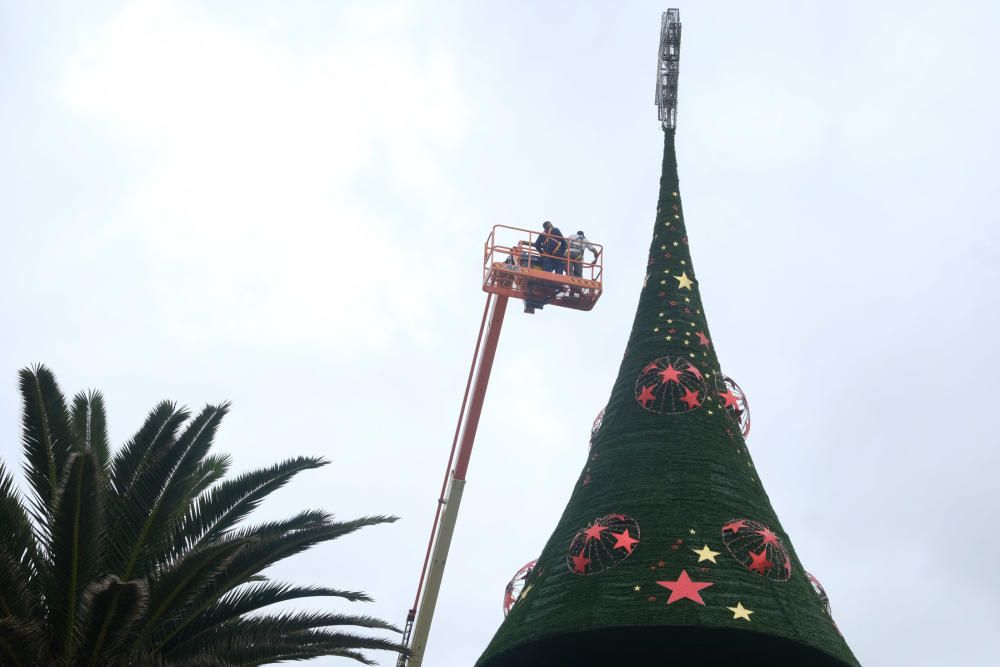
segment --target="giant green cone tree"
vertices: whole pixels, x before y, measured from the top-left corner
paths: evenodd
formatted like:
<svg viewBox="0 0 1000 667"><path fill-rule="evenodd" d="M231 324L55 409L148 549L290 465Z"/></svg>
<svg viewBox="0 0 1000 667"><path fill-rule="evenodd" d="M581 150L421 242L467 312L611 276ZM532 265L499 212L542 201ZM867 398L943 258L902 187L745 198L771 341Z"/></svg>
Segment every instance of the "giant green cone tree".
<svg viewBox="0 0 1000 667"><path fill-rule="evenodd" d="M247 525L242 522L268 495L287 484L297 473L327 464L320 458L300 457L225 479L230 457L209 452L228 405L208 406L193 418L168 401L155 406L138 432L118 452L110 452L102 396L95 392L78 394L68 407L50 371L43 367L22 370L24 472L27 479L27 503L23 502L6 467L0 462L0 665L78 667L229 667L259 665L324 656L341 656L374 665L361 650L399 650L398 642L355 632L354 627L398 631L379 619L333 612L267 611L272 604L303 598L327 597L353 601L369 600L364 593L273 581L265 575L268 567L284 559L367 526L393 521L394 517L372 516L341 522L319 509L304 511L285 520Z"/></svg>
<svg viewBox="0 0 1000 667"><path fill-rule="evenodd" d="M728 665L782 667L856 666L857 662L812 587L768 499L736 423L734 395L727 390L707 323L689 248L679 190L673 130L666 130L660 190L646 277L625 354L589 458L563 514L523 592L478 663L479 667Z"/></svg>

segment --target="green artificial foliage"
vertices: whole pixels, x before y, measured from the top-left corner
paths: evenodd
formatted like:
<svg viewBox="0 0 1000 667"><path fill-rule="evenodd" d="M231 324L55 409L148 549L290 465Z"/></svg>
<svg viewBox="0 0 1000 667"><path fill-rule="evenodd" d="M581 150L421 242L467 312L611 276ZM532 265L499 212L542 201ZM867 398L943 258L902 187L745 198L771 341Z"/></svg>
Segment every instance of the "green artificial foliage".
<svg viewBox="0 0 1000 667"><path fill-rule="evenodd" d="M230 456L209 454L218 427L229 405L208 406L194 417L168 401L155 406L138 432L117 453L109 449L103 398L98 392L79 393L68 407L52 373L43 366L20 371L26 503L5 466L0 462L0 665L22 667L237 667L338 655L371 665L363 650L401 651L399 642L358 633L357 629L399 630L373 617L326 612L268 611L269 606L301 598L339 598L350 602L370 601L364 593L273 581L264 574L276 562L364 527L394 521L395 517L375 516L340 522L320 510L309 510L285 520L247 525L242 522L261 502L301 472L327 465L323 458L299 457L226 479Z"/></svg>
<svg viewBox="0 0 1000 667"><path fill-rule="evenodd" d="M789 667L826 666L846 667L858 664L806 574L763 489L737 422L739 406L726 384L709 331L691 257L679 191L673 129L666 131L657 213L644 284L622 363L589 457L562 516L518 599L478 663L479 667L710 665Z"/></svg>

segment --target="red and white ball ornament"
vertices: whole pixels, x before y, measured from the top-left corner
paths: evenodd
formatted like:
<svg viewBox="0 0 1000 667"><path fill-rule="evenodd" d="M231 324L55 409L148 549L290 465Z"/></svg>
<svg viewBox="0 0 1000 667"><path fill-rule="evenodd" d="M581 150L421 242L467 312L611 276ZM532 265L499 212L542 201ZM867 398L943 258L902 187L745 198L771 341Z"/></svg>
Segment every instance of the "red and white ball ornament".
<svg viewBox="0 0 1000 667"><path fill-rule="evenodd" d="M808 572L804 572L818 598L823 608L832 619L832 611L828 595L820 582L814 575Z"/></svg>
<svg viewBox="0 0 1000 667"><path fill-rule="evenodd" d="M722 526L722 541L732 556L751 572L775 581L785 581L791 577L792 570L790 555L778 535L764 524L748 519L735 519Z"/></svg>
<svg viewBox="0 0 1000 667"><path fill-rule="evenodd" d="M506 618L511 609L525 591L527 581L536 568L537 560L532 560L520 568L507 585L505 589L503 608L503 613Z"/></svg>
<svg viewBox="0 0 1000 667"><path fill-rule="evenodd" d="M707 396L705 377L694 363L682 357L673 357L667 356L656 359L645 366L640 373L635 384L635 396L638 403L645 410L659 414L674 414L690 412L700 407Z"/></svg>
<svg viewBox="0 0 1000 667"><path fill-rule="evenodd" d="M570 542L566 563L571 573L578 575L589 575L598 573L617 565L632 555L640 541L640 532L638 523L629 516L622 514L613 514L596 518L586 527L579 530Z"/></svg>
<svg viewBox="0 0 1000 667"><path fill-rule="evenodd" d="M596 437L603 423L606 408L602 408L593 421L590 438L590 447L593 447L594 440Z"/></svg>
<svg viewBox="0 0 1000 667"><path fill-rule="evenodd" d="M751 422L748 401L745 393L733 379L727 376L723 376L722 386L716 389L718 402L725 412L736 424L745 439L749 436Z"/></svg>

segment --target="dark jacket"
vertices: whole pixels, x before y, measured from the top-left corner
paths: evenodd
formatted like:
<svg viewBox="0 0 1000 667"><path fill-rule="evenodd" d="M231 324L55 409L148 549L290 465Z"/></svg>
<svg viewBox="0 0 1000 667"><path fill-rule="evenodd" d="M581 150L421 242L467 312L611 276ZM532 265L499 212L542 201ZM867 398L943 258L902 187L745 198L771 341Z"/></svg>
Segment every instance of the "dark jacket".
<svg viewBox="0 0 1000 667"><path fill-rule="evenodd" d="M553 226L548 231L540 234L534 243L534 246L540 253L557 256L564 256L567 246L567 242L559 229Z"/></svg>

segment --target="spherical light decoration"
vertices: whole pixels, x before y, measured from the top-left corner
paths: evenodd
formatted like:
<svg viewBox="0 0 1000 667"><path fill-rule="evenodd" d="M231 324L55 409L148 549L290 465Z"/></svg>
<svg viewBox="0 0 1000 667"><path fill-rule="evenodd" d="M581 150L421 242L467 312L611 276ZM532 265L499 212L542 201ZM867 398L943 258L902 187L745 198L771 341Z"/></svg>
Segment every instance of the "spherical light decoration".
<svg viewBox="0 0 1000 667"><path fill-rule="evenodd" d="M749 436L751 424L750 413L746 394L733 379L727 376L723 376L722 386L717 388L717 397L726 414L734 421L745 439Z"/></svg>
<svg viewBox="0 0 1000 667"><path fill-rule="evenodd" d="M818 579L812 574L808 572L805 572L806 576L817 595L826 613L832 617L832 612L828 595Z"/></svg>
<svg viewBox="0 0 1000 667"><path fill-rule="evenodd" d="M707 394L704 376L694 363L682 357L666 357L656 359L645 366L635 382L635 395L637 403L645 410L659 414L673 414L689 412L701 407Z"/></svg>
<svg viewBox="0 0 1000 667"><path fill-rule="evenodd" d="M598 573L617 565L633 554L640 541L639 525L634 519L622 514L614 514L597 518L586 527L579 530L571 541L567 556L567 566L572 573L578 575L589 575Z"/></svg>
<svg viewBox="0 0 1000 667"><path fill-rule="evenodd" d="M503 605L503 613L505 618L508 615L511 609L520 598L525 591L527 581L535 569L538 560L532 560L520 568L506 586L505 591Z"/></svg>
<svg viewBox="0 0 1000 667"><path fill-rule="evenodd" d="M762 523L747 519L735 519L722 526L722 539L724 544L734 558L750 571L775 581L785 581L791 577L791 560L786 548L776 533Z"/></svg>
<svg viewBox="0 0 1000 667"><path fill-rule="evenodd" d="M592 448L595 439L603 423L605 414L605 408L602 408L594 420L592 426L590 438L590 445Z"/></svg>

